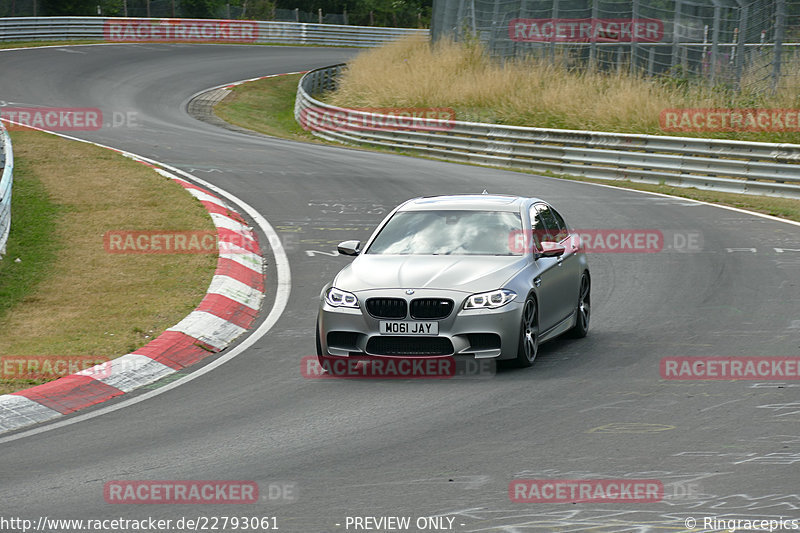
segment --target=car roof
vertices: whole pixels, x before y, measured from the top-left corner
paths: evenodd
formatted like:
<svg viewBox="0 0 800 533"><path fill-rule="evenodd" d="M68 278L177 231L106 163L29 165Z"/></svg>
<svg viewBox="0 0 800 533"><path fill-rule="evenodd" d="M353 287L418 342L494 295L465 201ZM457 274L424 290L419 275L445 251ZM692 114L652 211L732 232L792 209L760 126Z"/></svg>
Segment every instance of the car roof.
<svg viewBox="0 0 800 533"><path fill-rule="evenodd" d="M436 196L416 198L408 201L399 207L398 211L417 211L441 209L446 210L479 210L500 211L519 212L522 207L532 201L540 201L536 199L518 196L489 194L465 194L461 195Z"/></svg>

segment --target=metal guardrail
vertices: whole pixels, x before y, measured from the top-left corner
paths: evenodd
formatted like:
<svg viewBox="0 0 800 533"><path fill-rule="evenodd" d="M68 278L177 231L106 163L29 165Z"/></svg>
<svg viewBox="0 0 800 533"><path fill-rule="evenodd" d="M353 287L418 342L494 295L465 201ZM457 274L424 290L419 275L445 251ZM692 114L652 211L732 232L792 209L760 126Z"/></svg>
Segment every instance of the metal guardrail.
<svg viewBox="0 0 800 533"><path fill-rule="evenodd" d="M295 105L295 119L306 129L324 139L354 144L365 144L409 150L440 159L609 180L624 180L737 193L800 198L800 145L682 137L535 128L445 120L425 119L423 126L386 128L382 125L398 121L396 117L331 106L313 98L321 93L335 88L336 79L344 65L335 65L310 71L300 79Z"/></svg>
<svg viewBox="0 0 800 533"><path fill-rule="evenodd" d="M112 42L129 42L121 39L107 38L107 26L115 23L136 24L153 27L172 28L180 24L199 25L218 24L223 27L232 23L239 25L247 24L254 25L257 30L252 39L242 40L231 37L230 42L324 45L366 47L377 46L404 36L418 34L428 36L428 29L416 29L285 22L259 21L229 21L209 19L166 19L91 17L20 17L16 18L0 18L0 41L57 40L98 40ZM139 38L135 42L171 41L165 38ZM210 37L192 40L197 41L223 42L227 39Z"/></svg>
<svg viewBox="0 0 800 533"><path fill-rule="evenodd" d="M6 245L11 223L11 202L13 179L13 152L10 138L4 126L0 122L0 168L2 168L2 174L0 178L0 258L5 255L6 249Z"/></svg>

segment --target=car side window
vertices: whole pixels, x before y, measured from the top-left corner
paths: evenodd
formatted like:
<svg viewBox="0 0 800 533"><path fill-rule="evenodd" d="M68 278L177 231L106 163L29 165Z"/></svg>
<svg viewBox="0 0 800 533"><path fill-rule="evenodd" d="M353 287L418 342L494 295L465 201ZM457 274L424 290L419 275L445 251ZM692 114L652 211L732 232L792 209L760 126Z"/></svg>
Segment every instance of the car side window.
<svg viewBox="0 0 800 533"><path fill-rule="evenodd" d="M534 233L540 236L540 241L545 242L559 242L559 234L561 230L549 206L545 204L536 204L537 215L537 219L541 220L542 228L540 232L533 231Z"/></svg>
<svg viewBox="0 0 800 533"><path fill-rule="evenodd" d="M531 207L529 212L531 224L531 238L533 247L540 252L542 249L541 243L543 239L542 238L547 232L543 221L538 212L536 205L532 206Z"/></svg>
<svg viewBox="0 0 800 533"><path fill-rule="evenodd" d="M549 211L551 212L554 218L557 223L559 228L559 232L556 241L560 242L565 239L569 236L569 229L566 223L563 218L554 208L550 207Z"/></svg>

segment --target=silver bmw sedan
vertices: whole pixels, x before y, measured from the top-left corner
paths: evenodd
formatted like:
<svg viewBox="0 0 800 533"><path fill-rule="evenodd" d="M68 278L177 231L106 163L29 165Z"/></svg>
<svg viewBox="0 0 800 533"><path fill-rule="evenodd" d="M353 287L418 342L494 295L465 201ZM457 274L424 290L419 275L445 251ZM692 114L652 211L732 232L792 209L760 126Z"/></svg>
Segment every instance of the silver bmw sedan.
<svg viewBox="0 0 800 533"><path fill-rule="evenodd" d="M590 274L579 236L571 231L561 215L543 199L482 194L416 198L399 205L383 220L363 247L360 241L345 241L338 246L338 253L357 257L322 289L316 334L317 352L321 365L330 358L373 357L470 357L478 359L513 360L520 366L530 366L536 357L539 344L564 333L583 338L588 332L590 313Z"/></svg>

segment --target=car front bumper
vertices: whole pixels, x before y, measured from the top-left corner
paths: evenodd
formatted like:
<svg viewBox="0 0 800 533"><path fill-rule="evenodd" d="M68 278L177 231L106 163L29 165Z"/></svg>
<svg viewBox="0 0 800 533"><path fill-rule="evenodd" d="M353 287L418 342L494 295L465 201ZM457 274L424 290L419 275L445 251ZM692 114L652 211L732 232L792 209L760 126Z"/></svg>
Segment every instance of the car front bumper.
<svg viewBox="0 0 800 533"><path fill-rule="evenodd" d="M524 297L521 302L519 295L511 302L497 309L463 309L464 300L472 293L426 289L419 289L412 295L407 295L403 289L382 289L357 292L359 308L333 307L323 300L319 311L318 331L323 355L342 357L366 356L391 357L429 357L464 356L477 358L510 359L516 357ZM439 320L414 320L408 315L401 321L416 322L429 322L434 321L438 323L438 335L424 336L380 333L380 321L389 319L373 317L366 311L365 301L372 297L387 298L400 298L406 300L407 306L415 298L444 298L454 300L454 308L446 318Z"/></svg>

